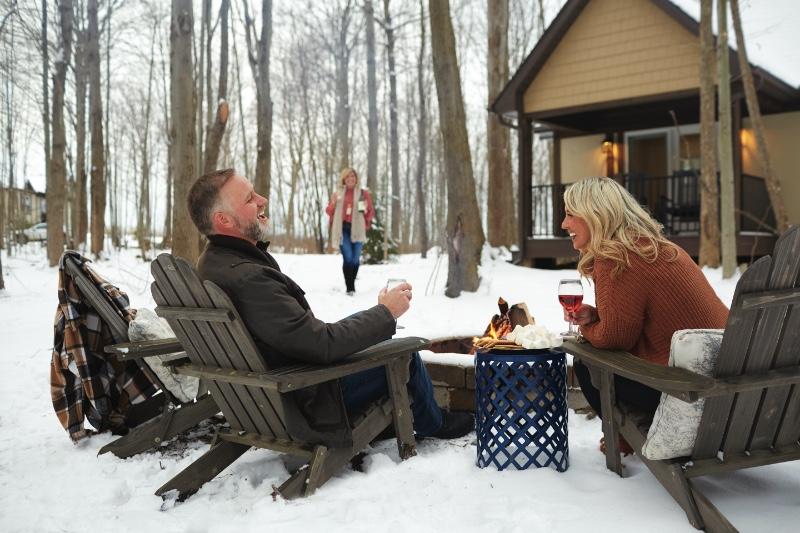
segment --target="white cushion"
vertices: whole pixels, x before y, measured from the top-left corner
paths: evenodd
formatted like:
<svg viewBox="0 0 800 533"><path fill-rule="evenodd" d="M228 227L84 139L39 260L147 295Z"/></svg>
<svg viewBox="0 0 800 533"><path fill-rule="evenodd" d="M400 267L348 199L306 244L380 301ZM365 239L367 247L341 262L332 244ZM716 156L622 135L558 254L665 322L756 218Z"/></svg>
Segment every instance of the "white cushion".
<svg viewBox="0 0 800 533"><path fill-rule="evenodd" d="M166 356L153 356L144 358L146 362L173 396L178 400L185 403L192 400L197 396L199 385L199 379L194 377L175 374L167 367L163 365L162 358ZM154 311L146 308L141 308L137 310L135 318L129 324L128 332L130 341L141 341L174 338L175 336L167 321L157 316Z"/></svg>
<svg viewBox="0 0 800 533"><path fill-rule="evenodd" d="M660 460L691 455L694 446L706 399L701 399L693 403L688 403L669 395L663 394L648 432L647 438L642 448L642 455L651 460ZM695 330L679 330L674 333L671 342L669 365L685 369L698 374L711 377L723 335L722 329L697 329Z"/></svg>

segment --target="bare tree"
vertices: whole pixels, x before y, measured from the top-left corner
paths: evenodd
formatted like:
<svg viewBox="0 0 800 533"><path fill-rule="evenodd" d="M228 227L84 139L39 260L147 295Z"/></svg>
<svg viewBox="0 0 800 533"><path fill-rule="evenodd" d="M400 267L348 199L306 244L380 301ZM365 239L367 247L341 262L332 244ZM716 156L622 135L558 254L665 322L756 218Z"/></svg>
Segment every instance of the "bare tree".
<svg viewBox="0 0 800 533"><path fill-rule="evenodd" d="M258 193L268 198L270 191L271 172L272 104L270 92L270 77L269 73L271 40L272 36L272 0L262 0L261 13L261 26L260 37L256 37L255 21L250 17L246 2L246 36L248 48L248 56L256 86L257 112L257 154L254 187Z"/></svg>
<svg viewBox="0 0 800 533"><path fill-rule="evenodd" d="M150 123L153 81L155 66L155 45L158 22L154 22L152 34L147 92L144 105L143 123L140 127L140 178L139 199L137 207L137 230L136 235L143 261L148 261L149 253L151 246L150 238L151 228L150 185L151 159L150 148Z"/></svg>
<svg viewBox="0 0 800 533"><path fill-rule="evenodd" d="M443 154L447 183L448 280L445 296L458 297L462 290L476 291L480 282L477 268L485 239L479 216L463 102L453 29L450 17L449 0L429 0L429 7L433 63L438 97L440 127L443 143Z"/></svg>
<svg viewBox="0 0 800 533"><path fill-rule="evenodd" d="M386 35L386 52L389 82L389 139L391 183L391 237L398 240L400 234L401 208L399 168L398 109L397 82L395 59L395 32L389 7L390 0L383 0L384 10L384 19L382 25Z"/></svg>
<svg viewBox="0 0 800 533"><path fill-rule="evenodd" d="M174 139L172 136L173 131L171 126L169 102L170 94L167 86L166 63L166 55L164 51L163 39L159 39L163 103L162 104L163 120L164 128L163 135L166 140L167 148L167 161L165 203L165 214L163 234L160 248L171 248L172 242L173 221L174 173L174 169L173 164L174 160L173 153Z"/></svg>
<svg viewBox="0 0 800 533"><path fill-rule="evenodd" d="M53 128L52 149L50 165L50 173L47 178L47 186L46 197L48 212L47 245L48 260L51 267L57 265L64 249L65 242L63 229L64 225L64 203L66 192L66 171L65 154L66 136L64 120L64 106L66 83L66 76L69 65L72 47L72 0L61 0L58 4L61 34L60 51L56 59L55 66L56 71L53 80Z"/></svg>
<svg viewBox="0 0 800 533"><path fill-rule="evenodd" d="M87 81L86 56L86 42L87 34L84 25L84 11L81 1L76 5L75 30L75 40L76 44L74 58L75 96L75 145L76 157L74 203L72 209L72 241L75 248L85 243L88 230L86 155L86 103Z"/></svg>
<svg viewBox="0 0 800 533"><path fill-rule="evenodd" d="M740 67L748 112L755 136L758 156L764 173L765 182L775 217L777 228L781 233L788 228L788 219L782 197L780 179L774 173L767 147L765 131L752 73L748 59L739 10L738 0L730 0L732 20L735 33Z"/></svg>
<svg viewBox="0 0 800 533"><path fill-rule="evenodd" d="M727 0L717 0L717 13L718 29L717 52L718 94L719 118L719 131L718 146L720 166L720 175L721 243L723 278L727 279L733 276L736 268L736 233L734 213L734 180L732 146L731 103L730 84L728 34L727 25Z"/></svg>
<svg viewBox="0 0 800 533"><path fill-rule="evenodd" d="M427 152L427 95L425 88L425 52L426 34L425 30L426 20L424 6L424 0L419 0L420 16L420 47L417 62L417 87L419 102L417 133L418 154L416 170L416 202L417 206L419 243L422 258L426 258L429 245L429 239L427 229L425 186L425 176Z"/></svg>
<svg viewBox="0 0 800 533"><path fill-rule="evenodd" d="M194 263L199 255L199 235L189 216L186 201L188 191L195 178L195 96L192 76L193 66L192 51L193 29L193 13L191 0L172 0L172 12L170 42L171 46L170 52L171 136L173 140L172 163L174 186L173 219L173 253Z"/></svg>
<svg viewBox="0 0 800 533"><path fill-rule="evenodd" d="M378 187L377 180L378 150L379 139L378 134L377 93L376 68L376 53L374 21L374 12L372 0L364 0L364 13L366 29L367 82L368 110L368 145L367 168L367 186L374 196L377 192Z"/></svg>
<svg viewBox="0 0 800 533"><path fill-rule="evenodd" d="M42 0L41 9L41 15L42 19L41 28L42 81L42 107L43 129L43 141L45 156L45 175L50 176L51 144L50 134L51 128L51 123L49 107L50 98L49 89L49 64L48 15L47 0Z"/></svg>
<svg viewBox="0 0 800 533"><path fill-rule="evenodd" d="M91 253L98 257L102 252L104 248L106 195L104 139L103 134L103 111L101 89L98 19L98 9L97 0L88 0L87 8L88 14L87 54L86 61L89 74L89 90L91 133Z"/></svg>
<svg viewBox="0 0 800 533"><path fill-rule="evenodd" d="M713 0L701 0L700 37L700 96L701 186L701 227L698 262L700 266L718 267L720 263L720 235L718 201L719 197L716 170L715 138L714 46L712 24Z"/></svg>
<svg viewBox="0 0 800 533"><path fill-rule="evenodd" d="M225 130L229 114L229 108L227 100L228 54L228 22L229 0L222 0L220 8L220 24L221 28L220 41L220 53L219 80L216 117L214 123L210 127L206 139L204 168L203 173L208 173L216 169L221 141Z"/></svg>
<svg viewBox="0 0 800 533"><path fill-rule="evenodd" d="M487 119L488 198L487 218L489 242L493 245L510 247L515 241L516 223L509 140L509 129L501 124L498 115L488 112ZM487 0L488 36L487 59L488 83L488 106L492 103L507 82L509 77L508 56L508 33L509 17L508 0Z"/></svg>

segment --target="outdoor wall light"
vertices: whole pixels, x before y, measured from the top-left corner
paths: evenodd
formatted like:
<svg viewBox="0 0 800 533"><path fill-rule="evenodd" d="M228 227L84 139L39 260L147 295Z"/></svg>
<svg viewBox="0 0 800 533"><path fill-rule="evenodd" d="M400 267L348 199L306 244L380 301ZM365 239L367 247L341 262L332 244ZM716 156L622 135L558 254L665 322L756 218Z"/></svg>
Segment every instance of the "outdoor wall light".
<svg viewBox="0 0 800 533"><path fill-rule="evenodd" d="M613 153L613 140L611 135L606 135L602 143L601 148L602 152L607 155Z"/></svg>

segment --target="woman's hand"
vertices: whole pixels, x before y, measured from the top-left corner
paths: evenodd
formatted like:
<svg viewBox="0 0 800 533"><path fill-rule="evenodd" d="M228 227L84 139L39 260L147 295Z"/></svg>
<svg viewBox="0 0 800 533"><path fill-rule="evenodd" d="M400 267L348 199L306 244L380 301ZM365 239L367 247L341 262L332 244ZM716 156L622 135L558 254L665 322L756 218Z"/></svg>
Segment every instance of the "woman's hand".
<svg viewBox="0 0 800 533"><path fill-rule="evenodd" d="M575 313L564 310L564 320L580 326L584 326L592 323L598 321L598 316L596 308L587 304L583 304Z"/></svg>
<svg viewBox="0 0 800 533"><path fill-rule="evenodd" d="M331 203L335 204L338 200L338 192L336 191L334 191L331 199Z"/></svg>

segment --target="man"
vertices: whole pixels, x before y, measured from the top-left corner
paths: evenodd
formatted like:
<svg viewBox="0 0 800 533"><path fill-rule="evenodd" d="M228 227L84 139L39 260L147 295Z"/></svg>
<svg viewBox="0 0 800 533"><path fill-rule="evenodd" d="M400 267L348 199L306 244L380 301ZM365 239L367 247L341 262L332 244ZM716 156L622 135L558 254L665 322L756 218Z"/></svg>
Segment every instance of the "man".
<svg viewBox="0 0 800 533"><path fill-rule="evenodd" d="M231 168L204 175L193 184L187 199L191 219L209 242L198 261L198 271L201 278L218 284L231 298L267 363L272 368L299 363L330 364L341 360L351 354L392 337L396 330L396 320L409 309L413 288L407 283L379 292L377 305L335 323L326 323L314 317L300 287L281 271L276 261L267 251L267 230L266 199L255 192L251 183ZM344 445L342 427L347 415L341 411L340 393L349 414L357 414L389 390L382 367L352 375L335 382L291 392L293 403L302 413L307 426L288 428L296 438L321 441L330 445ZM473 429L472 414L443 412L434 401L431 381L419 356L416 352L412 358L408 386L416 434L420 437L453 438L465 435Z"/></svg>

